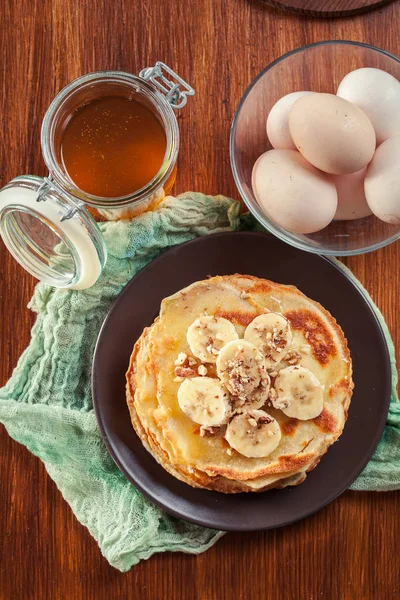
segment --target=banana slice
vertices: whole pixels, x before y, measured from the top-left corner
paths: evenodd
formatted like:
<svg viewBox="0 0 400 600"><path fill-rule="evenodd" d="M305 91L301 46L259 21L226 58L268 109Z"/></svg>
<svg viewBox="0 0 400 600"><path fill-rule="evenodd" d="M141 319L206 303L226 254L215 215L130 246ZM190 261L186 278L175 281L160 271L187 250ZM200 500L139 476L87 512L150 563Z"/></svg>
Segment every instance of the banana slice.
<svg viewBox="0 0 400 600"><path fill-rule="evenodd" d="M218 376L231 394L237 396L243 400L247 400L252 392L260 385L262 379L265 379L267 375L264 358L260 351L252 344L246 341L239 339L228 343L220 350L216 364Z"/></svg>
<svg viewBox="0 0 400 600"><path fill-rule="evenodd" d="M272 312L260 315L253 320L247 327L243 338L255 345L263 354L266 358L267 368L274 368L280 362L287 352L292 341L292 334L290 324L288 320L278 313Z"/></svg>
<svg viewBox="0 0 400 600"><path fill-rule="evenodd" d="M182 411L194 422L206 426L216 426L225 423L230 411L229 395L220 382L216 378L202 377L193 377L184 381L180 386L178 390L178 403Z"/></svg>
<svg viewBox="0 0 400 600"><path fill-rule="evenodd" d="M244 456L251 458L257 458L266 457L274 451L280 442L281 436L281 431L278 422L266 412L259 410L252 410L247 413L236 415L230 422L227 427L225 437L231 447Z"/></svg>
<svg viewBox="0 0 400 600"><path fill-rule="evenodd" d="M296 418L300 420L307 420L315 418L322 412L323 406L323 387L315 375L309 370L301 366L290 366L280 370L274 386L277 397L271 401L274 407L282 410L283 413L290 417Z"/></svg>
<svg viewBox="0 0 400 600"><path fill-rule="evenodd" d="M211 363L215 363L220 350L224 346L229 342L238 339L238 334L233 324L228 320L221 317L207 316L203 316L196 319L189 327L187 333L187 341L193 354L203 362Z"/></svg>
<svg viewBox="0 0 400 600"><path fill-rule="evenodd" d="M244 403L242 407L244 409L260 409L267 401L269 397L270 385L270 379L268 375L269 374L265 374L262 379L260 384L250 395Z"/></svg>

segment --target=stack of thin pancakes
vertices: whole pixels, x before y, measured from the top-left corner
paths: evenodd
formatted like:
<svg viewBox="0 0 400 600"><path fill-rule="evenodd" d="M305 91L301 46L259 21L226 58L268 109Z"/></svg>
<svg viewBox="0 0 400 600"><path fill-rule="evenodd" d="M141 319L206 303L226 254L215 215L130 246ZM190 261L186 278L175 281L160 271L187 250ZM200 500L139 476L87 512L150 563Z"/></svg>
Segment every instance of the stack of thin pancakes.
<svg viewBox="0 0 400 600"><path fill-rule="evenodd" d="M334 318L319 304L309 299L296 288L245 275L215 277L198 282L163 300L159 316L151 326L145 329L134 347L127 373L127 400L134 429L146 448L169 473L192 486L211 489L226 493L261 491L271 488L298 484L304 481L307 473L316 466L331 444L337 440L344 427L353 389L351 360L345 336ZM292 339L289 356L298 355L297 365L310 370L321 383L323 392L323 406L319 416L304 421L288 416L267 401L262 408L279 424L281 435L279 443L272 453L263 457L248 457L232 449L226 439L226 424L205 435L200 426L188 417L178 404L178 391L182 383L182 377L176 377L177 356L187 356L196 370L200 362L191 352L187 339L188 328L203 314L229 320L235 327L239 338L243 338L247 326L258 316L271 312L283 315L290 324ZM275 375L291 365L284 357L277 366ZM213 365L207 365L207 377L218 377Z"/></svg>

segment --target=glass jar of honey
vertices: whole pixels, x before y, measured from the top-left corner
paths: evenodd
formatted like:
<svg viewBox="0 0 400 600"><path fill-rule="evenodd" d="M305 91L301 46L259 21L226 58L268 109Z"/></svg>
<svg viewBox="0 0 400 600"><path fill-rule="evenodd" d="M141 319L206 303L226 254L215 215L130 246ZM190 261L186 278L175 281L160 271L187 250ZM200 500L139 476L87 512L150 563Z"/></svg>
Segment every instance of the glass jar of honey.
<svg viewBox="0 0 400 600"><path fill-rule="evenodd" d="M155 67L143 70L139 77L127 73L110 71L92 73L78 78L66 86L55 98L45 114L41 135L42 153L50 174L45 179L28 175L14 179L0 191L0 233L6 246L21 265L37 278L56 287L79 289L90 287L97 280L106 261L106 248L96 221L130 219L145 211L154 209L170 191L175 179L177 158L179 149L179 129L174 111L183 107L194 90L165 64L157 63Z"/></svg>

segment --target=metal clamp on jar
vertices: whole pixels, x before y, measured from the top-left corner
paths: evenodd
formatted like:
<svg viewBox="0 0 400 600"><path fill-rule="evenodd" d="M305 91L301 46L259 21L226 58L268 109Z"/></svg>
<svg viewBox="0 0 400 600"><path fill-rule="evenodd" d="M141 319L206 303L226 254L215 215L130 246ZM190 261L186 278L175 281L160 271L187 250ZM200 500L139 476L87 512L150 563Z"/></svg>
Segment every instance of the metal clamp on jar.
<svg viewBox="0 0 400 600"><path fill-rule="evenodd" d="M81 289L88 288L96 282L105 264L107 252L103 238L94 216L101 220L112 220L132 217L156 206L165 194L169 192L174 182L179 145L179 129L174 111L186 106L187 96L194 95L194 90L165 64L158 62L154 67L142 70L139 77L127 73L110 71L98 72L79 77L60 91L49 107L44 118L41 134L42 153L50 175L45 178L29 175L15 178L0 191L0 233L7 248L18 262L35 277L58 288ZM166 148L162 164L155 176L139 189L128 194L115 197L100 196L83 191L72 179L65 166L62 155L61 142L65 127L79 108L106 96L112 96L133 99L152 112L165 132Z"/></svg>

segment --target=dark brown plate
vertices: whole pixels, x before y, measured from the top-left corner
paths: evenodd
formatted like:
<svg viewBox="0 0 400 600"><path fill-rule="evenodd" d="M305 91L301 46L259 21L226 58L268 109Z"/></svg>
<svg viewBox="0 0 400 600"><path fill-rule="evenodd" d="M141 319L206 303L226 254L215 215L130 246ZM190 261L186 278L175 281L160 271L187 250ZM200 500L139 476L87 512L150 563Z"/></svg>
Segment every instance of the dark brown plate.
<svg viewBox="0 0 400 600"><path fill-rule="evenodd" d="M345 491L361 472L371 457L384 429L390 398L390 361L383 333L372 308L360 289L330 259L300 251L266 234L245 232L218 234L197 239L169 250L146 267L128 284L113 304L100 332L94 358L92 378L93 401L101 433L111 455L119 468L134 485L153 502L175 516L216 529L242 531L269 529L295 522L317 511ZM355 389L344 432L302 484L297 487L259 493L225 494L193 488L169 475L144 448L132 427L125 397L125 376L133 346L145 327L151 324L158 313L162 299L188 285L209 275L222 275L236 273L248 274L295 286L328 309L342 327L348 340L353 362Z"/></svg>
<svg viewBox="0 0 400 600"><path fill-rule="evenodd" d="M319 17L333 17L350 16L356 14L365 12L380 7L394 0L264 0L266 3L278 8L284 9L293 12Z"/></svg>

